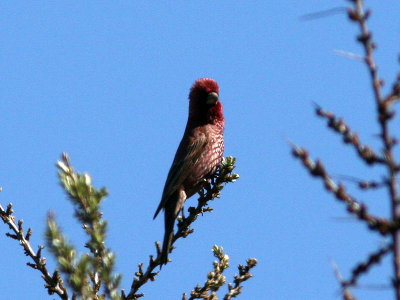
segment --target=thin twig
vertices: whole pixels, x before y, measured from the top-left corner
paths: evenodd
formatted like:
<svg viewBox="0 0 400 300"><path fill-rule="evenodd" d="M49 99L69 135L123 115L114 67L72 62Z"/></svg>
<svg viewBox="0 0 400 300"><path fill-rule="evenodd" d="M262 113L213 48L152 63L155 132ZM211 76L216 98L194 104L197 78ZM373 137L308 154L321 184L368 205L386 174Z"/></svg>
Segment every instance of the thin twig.
<svg viewBox="0 0 400 300"><path fill-rule="evenodd" d="M50 295L56 293L61 299L65 300L69 299L67 291L63 286L63 282L57 270L51 276L47 269L46 264L46 259L40 255L43 248L43 246L39 246L37 252L34 251L30 243L29 239L32 231L29 227L28 232L24 237L22 225L23 221L19 219L18 224L15 221L15 216L11 214L13 213L12 205L11 203L7 205L7 209L4 209L0 203L0 216L4 223L8 225L10 229L15 233L13 234L7 233L6 235L11 238L19 241L20 245L24 248L24 253L32 259L34 263L27 263L27 265L33 268L38 270L42 273L42 277L46 283L45 287Z"/></svg>
<svg viewBox="0 0 400 300"><path fill-rule="evenodd" d="M385 159L381 157L373 150L367 145L362 144L359 139L358 134L353 132L350 128L342 118L337 118L333 113L323 110L320 106L316 104L315 113L319 116L327 120L328 127L333 129L333 130L341 135L345 144L351 144L356 151L359 157L365 161L368 165L372 165L377 163L382 164L386 163Z"/></svg>
<svg viewBox="0 0 400 300"><path fill-rule="evenodd" d="M305 21L309 21L319 19L325 17L343 13L346 12L346 7L335 7L328 9L306 14L300 17L300 20Z"/></svg>
<svg viewBox="0 0 400 300"><path fill-rule="evenodd" d="M233 182L239 178L239 175L232 172L235 167L235 158L230 156L223 159L223 161L210 181L205 181L203 188L199 193L200 196L196 207L189 207L188 211L189 215L186 217L182 216L178 218L178 231L174 234L171 246L180 238L184 238L195 231L189 226L196 220L198 216L206 212L210 212L214 209L208 206L208 202L220 196L220 193L225 183ZM159 271L154 272L155 268L162 266L161 259L161 252L160 245L157 241L156 246L157 257L150 256L149 264L145 272L143 269L143 263L139 264L138 269L139 269L135 274L129 293L125 297L125 292L122 290L122 300L135 300L145 295L142 293L138 293L139 289L148 281L154 281L156 276L159 274ZM171 247L171 253L175 247Z"/></svg>
<svg viewBox="0 0 400 300"><path fill-rule="evenodd" d="M377 189L387 186L386 182L384 181L364 180L352 176L342 175L335 175L332 177L336 177L340 179L349 181L350 182L356 183L358 187L362 190L366 190Z"/></svg>
<svg viewBox="0 0 400 300"><path fill-rule="evenodd" d="M378 115L378 120L381 130L381 136L384 146L383 153L386 158L386 164L389 175L388 183L391 205L391 217L394 221L399 219L399 201L397 179L398 168L394 156L392 149L395 144L395 140L390 136L388 121L395 115L390 109L392 101L386 101L382 95L381 89L383 82L379 77L375 61L374 60L373 52L376 46L372 39L372 35L367 26L367 20L370 15L370 11L364 12L363 4L363 0L353 0L355 7L348 12L350 19L359 24L361 34L358 37L358 41L362 44L365 54L365 62L369 71L373 89ZM396 299L400 300L400 254L399 235L398 230L392 232L393 248L393 265L395 276L393 281L395 289ZM386 99L391 99L391 97L386 97ZM395 87L392 96L396 89Z"/></svg>
<svg viewBox="0 0 400 300"><path fill-rule="evenodd" d="M332 178L325 169L322 163L318 160L315 162L311 160L306 150L293 145L292 146L292 154L297 158L301 160L303 164L308 170L312 176L318 177L322 179L325 187L330 193L334 194L337 199L345 203L347 208L347 211L354 215L359 219L366 222L369 228L377 231L384 235L389 233L395 228L395 224L385 219L369 214L366 205L357 201L354 197L347 193L345 187L341 184L336 184Z"/></svg>
<svg viewBox="0 0 400 300"><path fill-rule="evenodd" d="M366 260L357 264L353 269L351 278L347 280L343 280L341 283L343 288L345 288L356 285L358 280L360 276L367 273L373 265L380 263L381 259L393 249L392 245L390 244L391 245L386 245L380 248L376 251L370 254Z"/></svg>
<svg viewBox="0 0 400 300"><path fill-rule="evenodd" d="M335 276L337 280L340 284L342 288L341 291L342 296L343 300L356 300L356 298L352 295L350 291L347 287L343 286L343 278L337 265L333 260L331 260L331 264L334 271Z"/></svg>

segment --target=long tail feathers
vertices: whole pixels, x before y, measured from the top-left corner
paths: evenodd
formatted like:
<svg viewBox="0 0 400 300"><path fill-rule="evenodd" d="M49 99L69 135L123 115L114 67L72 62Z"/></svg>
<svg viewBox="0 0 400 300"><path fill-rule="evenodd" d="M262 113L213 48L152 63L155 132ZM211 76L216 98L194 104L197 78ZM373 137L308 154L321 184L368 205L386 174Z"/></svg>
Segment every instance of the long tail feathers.
<svg viewBox="0 0 400 300"><path fill-rule="evenodd" d="M168 256L172 241L173 236L173 232L169 232L171 233L165 233L162 250L161 257L161 264L167 264L168 260Z"/></svg>
<svg viewBox="0 0 400 300"><path fill-rule="evenodd" d="M175 207L166 207L165 210L165 232L161 256L161 263L165 265L168 261L168 255L170 251L171 246L174 232L175 214Z"/></svg>

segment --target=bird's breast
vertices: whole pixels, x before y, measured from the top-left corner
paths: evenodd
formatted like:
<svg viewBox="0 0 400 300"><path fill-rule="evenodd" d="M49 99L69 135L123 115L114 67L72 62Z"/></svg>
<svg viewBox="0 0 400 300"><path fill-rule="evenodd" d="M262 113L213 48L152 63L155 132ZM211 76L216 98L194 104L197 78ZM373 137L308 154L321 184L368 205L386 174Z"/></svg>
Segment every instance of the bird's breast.
<svg viewBox="0 0 400 300"><path fill-rule="evenodd" d="M199 191L200 186L198 185L205 179L213 175L217 167L221 162L223 156L224 148L224 144L223 131L218 127L214 125L208 125L203 132L206 134L208 142L207 146L204 149L199 158L193 167L193 171L189 173L187 178L184 182L185 189L188 193L188 197Z"/></svg>

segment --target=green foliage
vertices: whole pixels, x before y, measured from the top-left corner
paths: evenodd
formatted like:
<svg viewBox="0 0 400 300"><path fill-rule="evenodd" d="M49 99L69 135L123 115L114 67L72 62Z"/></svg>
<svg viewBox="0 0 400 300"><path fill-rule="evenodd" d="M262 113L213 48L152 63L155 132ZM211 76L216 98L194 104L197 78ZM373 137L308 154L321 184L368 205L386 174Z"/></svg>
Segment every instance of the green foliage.
<svg viewBox="0 0 400 300"><path fill-rule="evenodd" d="M223 157L220 167L218 168L216 176L219 178L223 178L223 182L226 183L230 182L234 182L240 177L239 174L233 173L231 172L235 169L236 158L232 156Z"/></svg>
<svg viewBox="0 0 400 300"><path fill-rule="evenodd" d="M229 256L224 253L223 247L216 245L212 248L213 255L219 260L213 262L213 271L209 272L207 276L207 280L203 286L197 285L191 292L189 300L196 299L218 300L217 291L226 284L226 276L222 274L229 266ZM252 277L252 274L248 271L257 265L257 260L254 258L248 258L246 266L238 265L239 275L235 275L234 280L234 284L228 283L228 293L226 293L223 299L228 300L235 297L241 293L242 291L241 283ZM187 300L185 293L182 300Z"/></svg>
<svg viewBox="0 0 400 300"><path fill-rule="evenodd" d="M85 245L91 253L82 254L78 260L75 248L68 243L56 222L53 215L49 215L47 224L46 237L48 246L52 253L56 256L60 270L67 276L69 285L77 296L83 299L104 299L106 296L114 300L119 299L118 288L121 279L121 275L114 275L113 271L115 260L114 254L105 246L105 242L107 222L102 219L102 214L100 211L100 202L107 196L107 192L105 188L97 189L92 186L90 177L88 173L80 174L75 172L71 166L67 155L63 153L62 160L57 163L59 179L69 199L74 206L76 218L83 224L83 228L89 239ZM103 284L104 294L98 297L98 293Z"/></svg>
<svg viewBox="0 0 400 300"><path fill-rule="evenodd" d="M27 263L31 268L40 271L45 282L45 287L50 295L57 295L64 300L76 299L91 300L102 300L106 299L121 300L134 300L145 296L139 289L148 282L155 280L160 271L154 270L161 265L161 250L158 242L156 242L157 257L150 255L150 260L146 269L143 263L139 264L128 294L123 290L118 290L122 275L114 274L115 255L106 247L105 241L107 226L107 222L102 219L100 203L108 195L105 188L98 189L93 187L89 174L75 172L71 165L67 155L63 154L61 160L57 162L59 180L69 200L73 204L75 216L81 224L88 239L85 244L89 252L78 255L74 246L70 243L55 220L54 214L49 213L45 235L48 249L55 257L59 267L51 273L47 268L46 259L40 255L44 247L40 245L35 253L29 241L32 231L30 227L25 235L22 225L22 220L16 222L11 203L4 209L0 204L0 217L13 233L7 233L8 237L18 241L24 249L25 254L31 258L33 262ZM174 235L173 242L180 238L184 238L195 231L190 226L199 216L212 211L212 207L208 206L208 202L218 198L226 183L236 181L240 176L234 172L236 158L230 156L223 159L221 164L210 180L205 180L203 187L199 192L198 203L196 207L189 207L187 218L183 214L178 219L178 230ZM224 252L222 247L214 246L213 251L214 255L218 260L214 262L212 271L208 274L206 282L203 287L198 286L193 290L190 298L217 299L216 293L226 282L226 278L222 273L229 265L229 257ZM234 284L228 284L228 293L224 296L225 300L235 297L241 293L240 283L252 277L249 271L258 262L254 259L248 259L246 267L239 265L239 275L235 276ZM64 286L64 280L68 285L71 291ZM72 291L72 297L68 294Z"/></svg>

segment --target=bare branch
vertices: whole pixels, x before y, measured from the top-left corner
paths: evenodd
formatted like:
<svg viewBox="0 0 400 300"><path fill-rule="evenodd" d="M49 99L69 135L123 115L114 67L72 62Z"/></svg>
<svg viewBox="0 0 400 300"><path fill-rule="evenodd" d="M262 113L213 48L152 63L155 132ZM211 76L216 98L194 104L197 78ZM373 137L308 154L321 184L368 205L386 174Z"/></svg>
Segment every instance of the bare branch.
<svg viewBox="0 0 400 300"><path fill-rule="evenodd" d="M229 156L224 158L213 177L211 178L211 182L205 180L203 188L199 193L199 197L197 206L188 208L189 215L186 217L183 215L178 217L178 229L172 240L172 245L180 238L185 238L190 234L194 232L194 229L189 227L196 220L198 216L206 212L210 212L214 209L208 206L208 202L213 200L219 197L221 191L226 183L235 181L239 178L238 174L232 172L235 167L236 158ZM155 272L154 271L158 266L162 267L161 260L161 250L158 241L156 244L156 259L151 255L146 271L143 271L143 263L139 264L138 269L136 273L128 295L127 296L123 290L122 295L122 299L125 300L137 299L145 295L142 293L137 293L144 284L149 281L154 281L156 276L159 274L159 271ZM171 247L170 251L171 253L175 247Z"/></svg>
<svg viewBox="0 0 400 300"><path fill-rule="evenodd" d="M13 234L7 233L6 235L14 239L18 240L21 246L23 247L25 255L29 256L33 261L35 263L27 263L27 265L34 269L39 270L42 274L42 278L46 281L45 287L50 295L57 294L60 298L64 300L68 300L68 294L66 289L64 288L62 279L60 277L58 271L55 271L52 276L47 269L46 264L46 259L41 256L41 251L43 248L43 246L39 246L37 252L34 251L29 241L29 239L32 233L32 229L29 228L25 237L24 234L22 225L23 221L19 219L18 224L15 221L15 217L13 214L12 204L11 203L7 205L7 209L4 209L0 203L0 216L4 223L8 225L10 229L15 233Z"/></svg>
<svg viewBox="0 0 400 300"><path fill-rule="evenodd" d="M322 179L326 190L335 195L336 199L346 204L347 211L354 215L359 219L366 222L369 228L377 231L384 235L388 234L395 226L394 224L385 219L369 214L366 206L358 201L346 192L345 187L341 184L336 184L329 174L326 172L324 167L319 160L315 162L310 159L306 150L293 145L292 146L292 154L297 158L301 160L303 164L309 171L311 175Z"/></svg>
<svg viewBox="0 0 400 300"><path fill-rule="evenodd" d="M385 159L379 156L367 145L362 144L360 141L357 133L352 132L350 128L345 122L342 118L337 118L333 113L323 110L320 106L316 105L315 111L317 115L327 120L327 124L329 128L331 128L342 136L345 144L351 144L357 152L358 156L362 159L369 165L376 163L385 164Z"/></svg>
<svg viewBox="0 0 400 300"><path fill-rule="evenodd" d="M373 265L378 264L379 264L382 258L391 251L393 250L393 245L390 244L383 247L372 253L368 256L367 260L358 264L357 265L352 271L352 276L349 280L343 281L341 283L343 288L345 288L356 285L358 280L360 276L367 273Z"/></svg>
<svg viewBox="0 0 400 300"><path fill-rule="evenodd" d="M396 143L396 139L392 138L389 132L389 126L388 121L394 117L394 113L391 109L391 105L397 100L400 91L399 86L399 76L391 94L384 98L382 95L381 89L383 82L378 75L377 67L374 60L373 52L376 46L372 39L372 35L367 26L367 20L371 13L368 9L365 13L362 0L352 0L355 6L347 11L350 19L359 25L360 33L357 40L362 44L365 54L365 62L368 68L373 88L379 124L381 129L381 136L384 148L383 153L386 159L386 165L388 173L388 187L390 196L391 208L391 216L393 220L399 220L399 201L397 177L399 170L393 152L393 147ZM398 231L392 231L393 249L393 253L394 257L393 262L395 277L393 281L396 294L396 299L400 300L400 243Z"/></svg>
<svg viewBox="0 0 400 300"><path fill-rule="evenodd" d="M334 269L335 276L337 280L340 284L342 288L342 292L341 290L343 300L356 300L356 299L351 293L348 288L343 286L343 279L339 269L336 263L332 260L331 259L331 264L333 269Z"/></svg>

